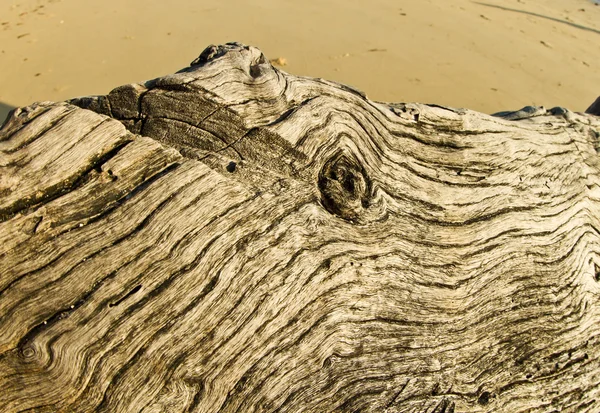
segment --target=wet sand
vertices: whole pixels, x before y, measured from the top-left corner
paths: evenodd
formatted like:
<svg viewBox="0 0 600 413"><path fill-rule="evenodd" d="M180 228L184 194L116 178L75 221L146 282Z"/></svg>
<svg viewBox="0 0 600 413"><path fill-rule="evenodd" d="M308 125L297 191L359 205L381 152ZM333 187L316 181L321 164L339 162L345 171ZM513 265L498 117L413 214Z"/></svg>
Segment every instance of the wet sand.
<svg viewBox="0 0 600 413"><path fill-rule="evenodd" d="M584 111L600 93L600 7L587 0L373 0L369 2L358 0L263 0L252 2L237 0L173 0L169 2L154 0L104 0L100 2L85 0L0 0L0 111L42 100L62 100L76 96L107 93L113 87L170 73L188 65L207 45L235 41L257 46L271 59L279 59L282 69L294 74L325 78L349 84L364 91L372 99L383 101L436 103L457 107L466 107L488 113L530 105L564 106L576 111Z"/></svg>

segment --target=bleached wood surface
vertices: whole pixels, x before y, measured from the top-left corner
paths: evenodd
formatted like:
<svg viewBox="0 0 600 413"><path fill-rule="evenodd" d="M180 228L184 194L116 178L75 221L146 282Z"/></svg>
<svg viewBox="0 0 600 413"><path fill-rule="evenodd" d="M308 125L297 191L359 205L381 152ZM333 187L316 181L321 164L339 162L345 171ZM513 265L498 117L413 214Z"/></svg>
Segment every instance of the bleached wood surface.
<svg viewBox="0 0 600 413"><path fill-rule="evenodd" d="M230 44L209 48L186 70L142 84L124 86L103 97L75 99L73 104L45 102L17 110L0 131L0 412L429 412L600 412L600 207L599 117L558 109L531 108L494 117L472 111L417 104L374 103L352 88L323 80L295 77L273 68L257 48Z"/></svg>

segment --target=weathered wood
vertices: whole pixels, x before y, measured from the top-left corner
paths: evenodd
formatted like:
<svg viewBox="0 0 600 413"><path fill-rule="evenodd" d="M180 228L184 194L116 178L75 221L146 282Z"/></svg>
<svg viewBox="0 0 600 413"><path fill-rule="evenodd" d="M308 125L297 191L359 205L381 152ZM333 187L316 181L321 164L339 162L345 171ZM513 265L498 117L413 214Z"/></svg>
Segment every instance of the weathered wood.
<svg viewBox="0 0 600 413"><path fill-rule="evenodd" d="M0 132L0 409L5 412L475 412L596 412L600 410L600 208L599 117L558 109L528 108L495 116L432 105L377 103L351 88L325 80L296 77L273 68L258 49L230 44L209 47L187 70L144 83L117 88L106 96L78 99L69 103L42 103L16 110Z"/></svg>

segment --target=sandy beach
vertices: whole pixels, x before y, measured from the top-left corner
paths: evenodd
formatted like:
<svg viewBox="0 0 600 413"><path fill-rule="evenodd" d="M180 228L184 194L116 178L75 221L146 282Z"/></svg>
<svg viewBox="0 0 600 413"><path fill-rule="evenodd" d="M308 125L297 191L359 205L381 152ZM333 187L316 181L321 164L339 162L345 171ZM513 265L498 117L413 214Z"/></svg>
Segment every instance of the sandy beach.
<svg viewBox="0 0 600 413"><path fill-rule="evenodd" d="M381 101L438 103L455 107L466 107L488 113L530 105L561 106L582 112L600 93L600 7L589 0L375 0L368 2L353 0L300 1L264 0L251 2L238 0L169 1L137 0L92 2L88 0L0 0L0 119L12 107L47 100L57 101L77 96L106 93L114 87L167 74L186 66L208 45L236 41L257 46L271 59L277 59L283 70L295 74L336 80L363 90L372 99Z"/></svg>

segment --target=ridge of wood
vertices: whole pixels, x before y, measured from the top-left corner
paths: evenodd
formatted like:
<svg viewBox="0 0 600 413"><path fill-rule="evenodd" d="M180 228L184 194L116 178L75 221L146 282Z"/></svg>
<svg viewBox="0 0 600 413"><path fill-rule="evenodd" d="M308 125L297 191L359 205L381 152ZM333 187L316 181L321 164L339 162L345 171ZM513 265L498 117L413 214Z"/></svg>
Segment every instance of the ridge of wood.
<svg viewBox="0 0 600 413"><path fill-rule="evenodd" d="M584 113L534 107L491 115L436 105L373 102L356 89L330 81L294 76L278 70L254 47L232 43L208 47L187 69L151 81L118 87L105 96L85 97L61 103L43 102L15 110L0 130L0 412L427 412L597 412L600 408L600 121L597 101Z"/></svg>

